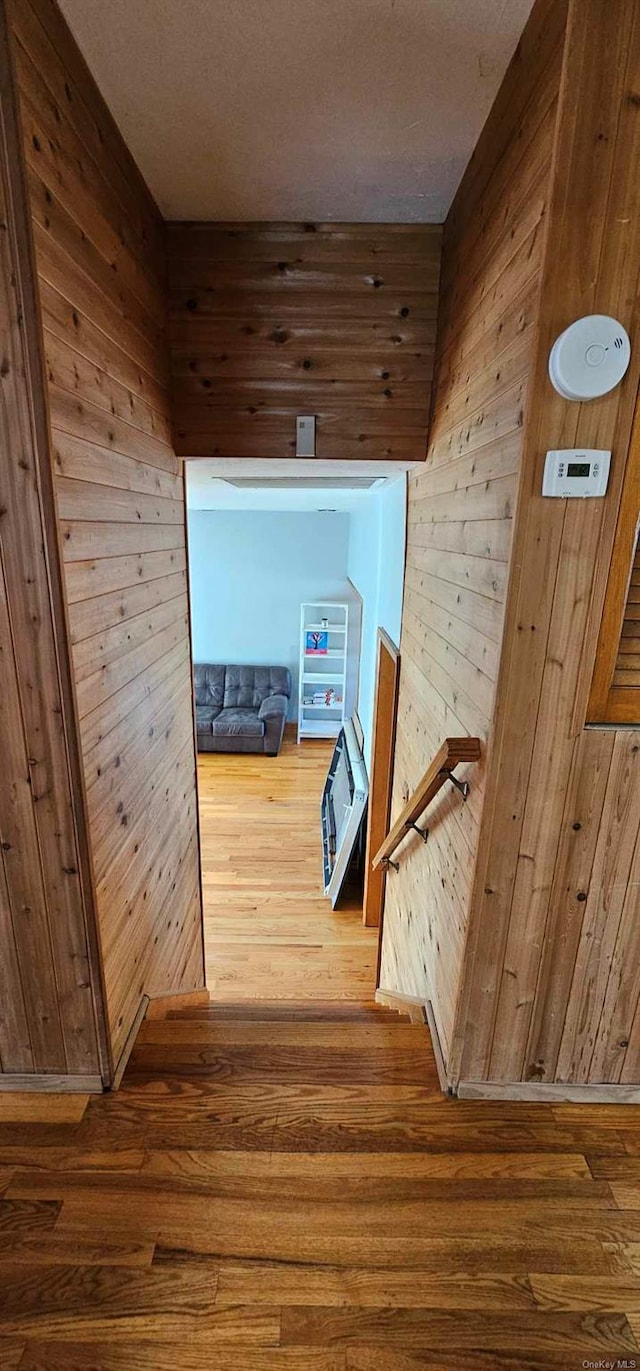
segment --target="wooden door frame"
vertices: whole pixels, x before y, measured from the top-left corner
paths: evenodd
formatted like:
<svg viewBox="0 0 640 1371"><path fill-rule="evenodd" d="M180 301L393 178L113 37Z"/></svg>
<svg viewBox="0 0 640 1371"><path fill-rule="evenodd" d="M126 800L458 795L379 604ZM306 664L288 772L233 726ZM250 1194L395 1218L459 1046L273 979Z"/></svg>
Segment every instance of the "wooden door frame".
<svg viewBox="0 0 640 1371"><path fill-rule="evenodd" d="M390 818L399 682L400 652L385 630L378 626L376 672L371 758L371 768L365 866L365 883L363 899L363 922L366 927L379 927L379 954L382 937L383 916L386 875L383 867L372 869L372 858L386 836Z"/></svg>

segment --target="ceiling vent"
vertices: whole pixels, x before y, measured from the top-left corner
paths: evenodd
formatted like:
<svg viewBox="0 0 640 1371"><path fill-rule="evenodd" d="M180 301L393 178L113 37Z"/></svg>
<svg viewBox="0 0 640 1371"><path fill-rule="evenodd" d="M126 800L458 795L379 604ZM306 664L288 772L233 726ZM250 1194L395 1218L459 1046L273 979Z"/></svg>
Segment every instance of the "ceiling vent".
<svg viewBox="0 0 640 1371"><path fill-rule="evenodd" d="M354 477L305 477L280 478L236 477L212 478L222 480L226 484L239 488L252 489L359 489L366 490L384 483L384 478L372 476Z"/></svg>

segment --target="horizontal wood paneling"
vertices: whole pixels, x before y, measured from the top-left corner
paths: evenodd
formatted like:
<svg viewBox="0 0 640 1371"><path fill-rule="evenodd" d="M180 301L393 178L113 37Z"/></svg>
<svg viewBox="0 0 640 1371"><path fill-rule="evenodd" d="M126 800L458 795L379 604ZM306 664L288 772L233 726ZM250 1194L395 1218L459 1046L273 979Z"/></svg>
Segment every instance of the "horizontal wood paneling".
<svg viewBox="0 0 640 1371"><path fill-rule="evenodd" d="M82 747L111 1046L117 1061L144 994L192 990L203 982L185 550L183 481L171 440L165 322L166 317L164 235L160 217L52 0L28 0L11 11L39 280L53 442L58 522L64 563L78 715ZM179 702L183 712L180 728L174 717Z"/></svg>
<svg viewBox="0 0 640 1371"><path fill-rule="evenodd" d="M536 311L560 69L557 5L536 7L445 226L433 413L425 469L410 474L406 573L401 646L402 659L392 817L397 814L447 735L475 735L485 743L490 739L508 578L512 525L523 445L524 419L534 348ZM431 1000L445 1057L449 1055L466 945L474 865L483 813L485 762L459 769L472 785L466 806L455 791L444 789L432 808L426 848L417 837L402 845L399 871L388 876L380 985Z"/></svg>
<svg viewBox="0 0 640 1371"><path fill-rule="evenodd" d="M101 1031L102 993L80 788L80 760L72 711L70 661L63 614L61 565L56 535L48 436L43 392L44 376L34 279L29 209L21 167L21 134L4 9L0 15L0 308L3 324L0 382L0 451L2 506L0 513L0 731L2 738L2 784L0 791L0 1076L4 1089L14 1082L98 1080L108 1065L104 1035Z"/></svg>
<svg viewBox="0 0 640 1371"><path fill-rule="evenodd" d="M184 456L281 457L295 455L295 417L310 413L317 415L317 457L322 458L424 459L434 348L440 256L440 229L435 226L409 226L257 224L234 225L193 223L169 225L171 359L176 449Z"/></svg>
<svg viewBox="0 0 640 1371"><path fill-rule="evenodd" d="M613 314L637 337L640 270L640 190L634 169L640 156L640 12L633 0L612 9L600 0L570 0L555 144L553 185L541 292L537 344L526 418L504 638L489 759L485 811L471 904L470 934L457 1024L454 1069L466 1081L569 1083L578 1085L635 1084L640 1078L640 992L638 928L640 901L640 742L637 731L585 728L585 720L608 717L586 712L621 499L631 498L633 532L637 518L637 472L627 465L640 368L636 353L623 384L608 396L584 406L561 400L548 385L548 347L570 319L593 312ZM542 460L547 448L578 445L612 448L614 461L606 500L553 502L541 498Z"/></svg>

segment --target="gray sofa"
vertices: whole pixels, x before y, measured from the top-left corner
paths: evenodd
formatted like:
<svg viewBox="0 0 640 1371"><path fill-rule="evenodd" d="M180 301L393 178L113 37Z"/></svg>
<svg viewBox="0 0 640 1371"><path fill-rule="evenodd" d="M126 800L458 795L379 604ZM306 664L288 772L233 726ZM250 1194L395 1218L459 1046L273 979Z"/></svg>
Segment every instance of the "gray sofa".
<svg viewBox="0 0 640 1371"><path fill-rule="evenodd" d="M258 753L277 755L282 740L291 694L291 672L285 667L194 664L194 682L197 746L199 751Z"/></svg>

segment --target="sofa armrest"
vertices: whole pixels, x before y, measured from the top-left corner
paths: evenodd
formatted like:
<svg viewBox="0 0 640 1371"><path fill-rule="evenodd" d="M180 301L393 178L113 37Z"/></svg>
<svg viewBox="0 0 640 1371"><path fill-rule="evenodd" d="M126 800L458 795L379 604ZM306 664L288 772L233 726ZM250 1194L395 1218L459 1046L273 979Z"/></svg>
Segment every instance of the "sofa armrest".
<svg viewBox="0 0 640 1371"><path fill-rule="evenodd" d="M259 708L258 717L261 720L266 720L273 717L281 716L285 718L287 714L289 705L289 701L286 696L279 694L275 694L266 697Z"/></svg>
<svg viewBox="0 0 640 1371"><path fill-rule="evenodd" d="M266 698L260 707L258 716L264 723L264 750L266 755L277 755L282 741L288 711L289 701L287 695L275 694Z"/></svg>

